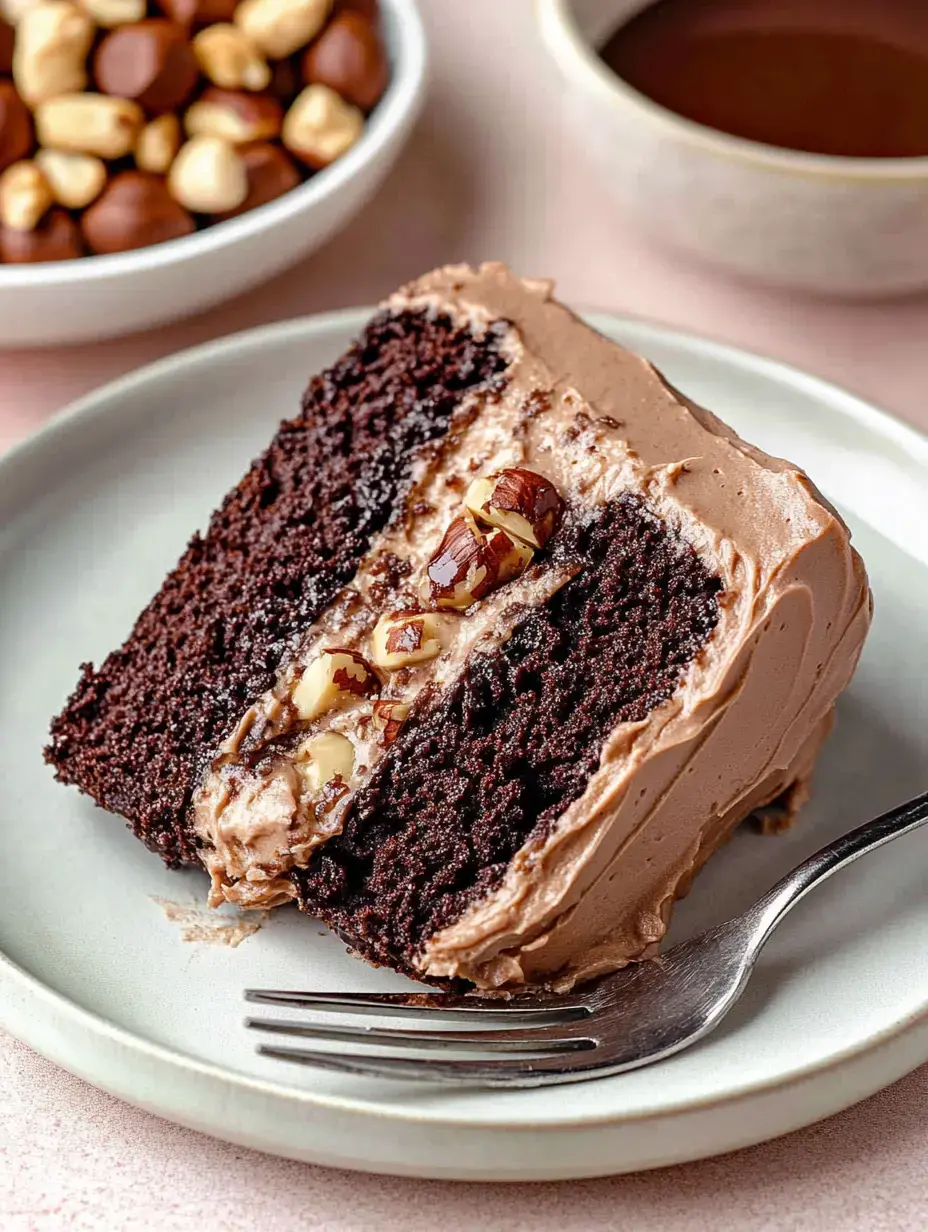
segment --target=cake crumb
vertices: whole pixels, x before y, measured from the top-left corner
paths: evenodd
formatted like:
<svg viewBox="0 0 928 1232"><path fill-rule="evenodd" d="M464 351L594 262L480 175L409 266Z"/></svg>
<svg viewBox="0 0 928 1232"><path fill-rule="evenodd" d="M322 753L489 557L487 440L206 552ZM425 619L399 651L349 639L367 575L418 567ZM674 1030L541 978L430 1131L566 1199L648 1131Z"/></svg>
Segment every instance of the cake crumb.
<svg viewBox="0 0 928 1232"><path fill-rule="evenodd" d="M153 901L161 907L167 920L180 926L181 939L185 942L218 945L235 948L262 928L269 916L269 911L238 912L234 915L225 915L195 903L179 903L157 896L151 896Z"/></svg>

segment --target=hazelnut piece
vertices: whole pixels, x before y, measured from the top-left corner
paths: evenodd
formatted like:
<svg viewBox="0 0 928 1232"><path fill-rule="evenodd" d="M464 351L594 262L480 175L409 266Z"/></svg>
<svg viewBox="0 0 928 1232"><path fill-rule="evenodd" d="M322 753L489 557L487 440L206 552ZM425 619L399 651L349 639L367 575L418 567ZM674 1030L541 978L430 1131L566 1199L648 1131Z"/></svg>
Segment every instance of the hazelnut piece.
<svg viewBox="0 0 928 1232"><path fill-rule="evenodd" d="M297 767L311 791L318 791L338 777L346 784L354 771L355 761L354 745L346 736L336 732L326 732L304 741L297 749Z"/></svg>
<svg viewBox="0 0 928 1232"><path fill-rule="evenodd" d="M64 209L52 208L36 228L27 231L0 225L0 261L9 264L22 264L75 259L83 255L84 250L78 225Z"/></svg>
<svg viewBox="0 0 928 1232"><path fill-rule="evenodd" d="M0 76L5 76L10 74L12 70L15 34L13 27L0 15Z"/></svg>
<svg viewBox="0 0 928 1232"><path fill-rule="evenodd" d="M449 526L437 550L428 563L424 582L425 598L440 608L463 610L488 594L491 590L523 572L532 561L533 550L505 530L494 528L484 533L469 512L456 518Z"/></svg>
<svg viewBox="0 0 928 1232"><path fill-rule="evenodd" d="M331 9L332 0L241 0L234 11L234 22L270 59L282 59L304 47L322 30Z"/></svg>
<svg viewBox="0 0 928 1232"><path fill-rule="evenodd" d="M408 611L385 614L378 621L372 634L372 660L377 667L390 672L432 660L442 653L448 618L436 612L419 613Z"/></svg>
<svg viewBox="0 0 928 1232"><path fill-rule="evenodd" d="M306 49L302 61L303 80L308 84L318 83L330 87L344 99L366 112L370 112L383 95L388 83L389 71L386 53L377 27L358 12L346 11L335 17L316 40Z"/></svg>
<svg viewBox="0 0 928 1232"><path fill-rule="evenodd" d="M93 38L94 26L87 14L68 0L46 0L26 10L17 25L13 61L13 77L17 90L24 101L33 106L56 95L82 91L87 83L86 60Z"/></svg>
<svg viewBox="0 0 928 1232"><path fill-rule="evenodd" d="M542 475L523 468L512 468L490 476L473 480L463 497L466 508L479 520L507 530L521 540L537 548L543 547L554 533L563 511L563 502L553 484Z"/></svg>
<svg viewBox="0 0 928 1232"><path fill-rule="evenodd" d="M187 110L184 121L188 136L212 136L221 138L235 145L245 145L253 142L273 139L280 134L284 111L278 102L270 96L210 87Z"/></svg>
<svg viewBox="0 0 928 1232"><path fill-rule="evenodd" d="M170 19L184 26L199 28L222 22L231 22L238 0L158 0L157 7Z"/></svg>
<svg viewBox="0 0 928 1232"><path fill-rule="evenodd" d="M84 209L100 194L107 181L107 170L103 161L93 156L41 148L35 155L35 161L43 173L50 187L55 203L68 209Z"/></svg>
<svg viewBox="0 0 928 1232"><path fill-rule="evenodd" d="M104 37L94 56L94 77L98 88L103 94L135 101L148 112L156 114L175 111L182 107L196 86L199 76L197 61L184 29L175 23L161 19L147 19L133 24L119 27Z"/></svg>
<svg viewBox="0 0 928 1232"><path fill-rule="evenodd" d="M0 81L0 172L16 162L28 156L33 146L33 134L31 117L28 108L19 96L12 82L8 81Z"/></svg>
<svg viewBox="0 0 928 1232"><path fill-rule="evenodd" d="M388 746L396 739L409 714L410 708L408 704L391 700L379 699L373 702L373 728L382 734L383 743Z"/></svg>
<svg viewBox="0 0 928 1232"><path fill-rule="evenodd" d="M271 81L271 70L266 59L249 37L233 23L225 22L208 26L195 36L192 43L193 50L202 73L215 85L225 89L259 91L267 89Z"/></svg>
<svg viewBox="0 0 928 1232"><path fill-rule="evenodd" d="M377 679L369 664L361 655L349 650L327 648L304 669L301 677L292 694L292 700L299 718L305 722L310 722L331 710L342 708L358 698L367 695L377 684Z"/></svg>
<svg viewBox="0 0 928 1232"><path fill-rule="evenodd" d="M92 252L99 254L122 252L177 238L192 233L196 227L189 213L173 199L162 180L140 171L125 171L115 176L97 199L82 215L81 226L86 243Z"/></svg>
<svg viewBox="0 0 928 1232"><path fill-rule="evenodd" d="M215 136L195 136L182 146L171 167L168 178L168 187L173 197L186 208L196 213L214 214L235 209L243 203L247 195L248 187L245 164L231 143Z"/></svg>
<svg viewBox="0 0 928 1232"><path fill-rule="evenodd" d="M306 87L299 95L286 114L282 129L282 141L286 148L308 166L317 170L328 166L355 144L361 136L364 128L364 115L359 109L348 103L327 86L319 84Z"/></svg>
<svg viewBox="0 0 928 1232"><path fill-rule="evenodd" d="M37 138L40 144L48 147L95 155L105 159L118 159L130 153L144 122L144 115L139 106L133 101L92 93L62 95L45 101L35 109L34 116Z"/></svg>
<svg viewBox="0 0 928 1232"><path fill-rule="evenodd" d="M137 140L134 153L137 166L142 170L158 175L166 175L183 142L181 127L177 116L170 112L151 120L141 131Z"/></svg>
<svg viewBox="0 0 928 1232"><path fill-rule="evenodd" d="M218 221L237 216L273 200L300 184L300 176L295 165L285 151L272 143L256 143L243 149L240 154L245 167L248 184L248 192L244 201L236 209L214 216Z"/></svg>
<svg viewBox="0 0 928 1232"><path fill-rule="evenodd" d="M24 160L13 164L0 175L0 221L6 228L28 231L34 229L54 202L51 189L39 166L33 161Z"/></svg>

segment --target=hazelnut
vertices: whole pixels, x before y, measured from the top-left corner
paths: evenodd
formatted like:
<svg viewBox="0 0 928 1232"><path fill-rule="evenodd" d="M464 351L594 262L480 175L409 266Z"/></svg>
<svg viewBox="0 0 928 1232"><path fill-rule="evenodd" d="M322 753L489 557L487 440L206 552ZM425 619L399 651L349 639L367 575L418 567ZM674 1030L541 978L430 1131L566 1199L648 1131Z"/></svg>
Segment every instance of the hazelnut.
<svg viewBox="0 0 928 1232"><path fill-rule="evenodd" d="M166 175L170 168L183 141L181 126L177 116L171 113L167 113L154 119L144 126L138 137L134 151L136 164L142 170L158 175Z"/></svg>
<svg viewBox="0 0 928 1232"><path fill-rule="evenodd" d="M30 230L22 230L0 225L0 261L9 264L21 264L74 259L82 256L84 250L78 225L64 209L53 208L36 227Z"/></svg>
<svg viewBox="0 0 928 1232"><path fill-rule="evenodd" d="M135 101L148 112L154 114L176 111L182 107L193 91L199 78L199 68L185 30L175 23L161 19L147 19L112 31L102 40L94 56L94 77L98 88L103 94Z"/></svg>
<svg viewBox="0 0 928 1232"><path fill-rule="evenodd" d="M241 0L234 12L234 22L270 59L283 59L308 44L322 30L331 9L332 0Z"/></svg>
<svg viewBox="0 0 928 1232"><path fill-rule="evenodd" d="M317 170L329 165L354 145L362 134L364 126L363 113L357 108L345 102L334 91L323 85L310 85L301 92L286 114L282 129L282 140L287 149L308 166Z"/></svg>
<svg viewBox="0 0 928 1232"><path fill-rule="evenodd" d="M144 114L136 102L92 93L62 95L45 101L35 109L34 116L37 137L40 144L53 148L95 155L108 160L121 158L131 152L144 122Z"/></svg>
<svg viewBox="0 0 928 1232"><path fill-rule="evenodd" d="M241 157L245 167L248 185L248 190L245 200L235 209L216 216L217 222L233 217L263 205L296 187L300 182L300 176L295 165L285 151L270 143L256 143L241 150Z"/></svg>
<svg viewBox="0 0 928 1232"><path fill-rule="evenodd" d="M305 51L302 61L302 76L307 84L323 84L334 90L345 100L366 112L371 111L383 94L388 84L389 72L387 57L379 32L373 24L357 12L347 11L335 17L316 40Z"/></svg>
<svg viewBox="0 0 928 1232"><path fill-rule="evenodd" d="M507 530L520 539L536 548L543 547L555 531L563 510L563 502L553 484L542 475L523 468L512 468L490 476L474 480L465 492L464 505L478 520Z"/></svg>
<svg viewBox="0 0 928 1232"><path fill-rule="evenodd" d="M304 741L297 749L297 767L311 791L318 791L338 777L346 784L354 771L355 753L353 744L346 736L335 732L326 732Z"/></svg>
<svg viewBox="0 0 928 1232"><path fill-rule="evenodd" d="M247 195L248 185L244 163L232 144L214 136L196 136L182 146L171 167L168 177L168 187L175 199L188 209L196 213L213 214L235 209L243 203Z"/></svg>
<svg viewBox="0 0 928 1232"><path fill-rule="evenodd" d="M331 710L343 708L359 697L366 696L377 684L377 679L369 664L361 655L349 650L326 649L306 667L292 694L292 700L299 718L305 722L310 722Z"/></svg>
<svg viewBox="0 0 928 1232"><path fill-rule="evenodd" d="M33 133L31 116L27 107L18 94L12 82L8 81L0 81L0 172L16 162L28 156L33 146Z"/></svg>
<svg viewBox="0 0 928 1232"><path fill-rule="evenodd" d="M7 168L0 177L0 220L5 228L28 231L34 229L54 202L51 189L39 166L34 161L20 161Z"/></svg>
<svg viewBox="0 0 928 1232"><path fill-rule="evenodd" d="M532 561L533 550L503 529L492 529L484 534L470 513L465 513L450 524L438 548L427 565L424 583L425 598L440 608L463 610L482 598L493 589L523 572Z"/></svg>
<svg viewBox="0 0 928 1232"><path fill-rule="evenodd" d="M225 89L259 91L267 89L271 82L271 70L266 59L249 37L232 23L219 23L202 29L193 39L192 46L201 72L214 84Z"/></svg>
<svg viewBox="0 0 928 1232"><path fill-rule="evenodd" d="M209 87L186 112L184 122L188 136L212 136L221 138L236 146L275 138L280 134L283 118L283 111L279 103L269 96Z"/></svg>
<svg viewBox="0 0 928 1232"><path fill-rule="evenodd" d="M162 180L139 171L124 171L115 176L97 199L81 216L81 226L86 243L93 253L106 254L126 251L177 238L192 233L196 227L189 213L173 199Z"/></svg>
<svg viewBox="0 0 928 1232"><path fill-rule="evenodd" d="M43 173L50 187L55 203L68 209L82 210L99 196L107 180L107 170L103 161L96 157L84 154L46 149L40 149L35 156L35 161Z"/></svg>
<svg viewBox="0 0 928 1232"><path fill-rule="evenodd" d="M9 75L12 71L15 33L13 27L0 15L0 76Z"/></svg>
<svg viewBox="0 0 928 1232"><path fill-rule="evenodd" d="M94 29L92 21L80 8L66 0L48 0L25 11L17 26L13 60L13 76L16 87L23 100L32 106L57 95L82 91L87 84L86 59L92 42Z"/></svg>
<svg viewBox="0 0 928 1232"><path fill-rule="evenodd" d="M147 9L146 0L79 0L81 8L90 16L97 26L107 29L122 25L140 22L145 17Z"/></svg>
<svg viewBox="0 0 928 1232"><path fill-rule="evenodd" d="M439 656L443 649L443 640L448 630L448 617L434 612L419 613L408 611L385 614L378 621L372 634L372 659L375 666L390 672L428 661Z"/></svg>
<svg viewBox="0 0 928 1232"><path fill-rule="evenodd" d="M389 745L396 739L409 714L410 708L408 704L397 701L379 699L373 702L373 728L382 733L384 745Z"/></svg>
<svg viewBox="0 0 928 1232"><path fill-rule="evenodd" d="M36 5L37 0L0 0L0 16L15 29L25 12Z"/></svg>
<svg viewBox="0 0 928 1232"><path fill-rule="evenodd" d="M186 27L200 28L220 22L231 22L238 0L157 0L157 7L170 19Z"/></svg>

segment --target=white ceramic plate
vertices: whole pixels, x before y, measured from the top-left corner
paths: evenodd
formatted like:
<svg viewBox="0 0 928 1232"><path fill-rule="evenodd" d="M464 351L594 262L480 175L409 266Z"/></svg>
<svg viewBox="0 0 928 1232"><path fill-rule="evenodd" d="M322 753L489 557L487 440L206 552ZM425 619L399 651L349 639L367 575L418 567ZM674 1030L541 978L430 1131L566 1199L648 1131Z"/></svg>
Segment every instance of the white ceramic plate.
<svg viewBox="0 0 928 1232"><path fill-rule="evenodd" d="M296 911L282 911L238 949L185 941L154 898L190 905L203 901L206 878L194 872L169 873L114 819L55 782L40 757L48 722L75 682L79 661L100 658L121 639L196 527L268 439L278 418L293 412L308 374L334 357L361 325L365 314L353 312L287 323L225 340L155 364L92 395L0 463L0 1023L53 1060L132 1103L238 1143L320 1163L412 1175L493 1180L588 1176L676 1162L744 1146L809 1123L866 1096L928 1058L928 832L916 833L869 857L809 896L772 941L741 1005L709 1040L681 1056L629 1075L545 1092L460 1092L339 1077L259 1059L241 1026L243 986L392 989L405 982L348 958L339 942ZM776 877L835 835L928 786L928 442L840 390L770 361L637 322L598 316L597 325L653 358L676 384L720 413L752 441L804 464L847 515L870 568L876 599L875 628L817 775L815 798L792 833L773 840L745 831L715 857L678 913L673 933L679 938L745 907Z"/></svg>

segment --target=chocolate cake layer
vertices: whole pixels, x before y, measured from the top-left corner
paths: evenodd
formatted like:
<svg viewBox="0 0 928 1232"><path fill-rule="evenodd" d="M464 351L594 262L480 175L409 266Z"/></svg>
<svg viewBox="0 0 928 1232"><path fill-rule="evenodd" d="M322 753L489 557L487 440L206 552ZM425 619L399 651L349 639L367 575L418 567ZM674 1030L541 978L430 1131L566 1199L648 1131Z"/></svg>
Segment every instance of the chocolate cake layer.
<svg viewBox="0 0 928 1232"><path fill-rule="evenodd" d="M405 312L379 314L345 356L309 384L300 416L283 423L270 446L213 516L205 536L195 535L179 563L138 620L128 640L97 669L86 663L74 694L54 723L46 756L62 782L75 784L104 808L124 815L140 838L172 865L198 858L186 813L200 773L243 710L271 684L295 634L314 620L352 576L371 539L396 513L423 446L444 434L450 415L468 392L500 385L507 362L500 349L502 326L478 337L443 314Z"/></svg>
<svg viewBox="0 0 928 1232"><path fill-rule="evenodd" d="M640 499L629 495L596 510L580 512L563 528L553 546L552 563L578 571L552 598L518 622L506 643L493 653L473 655L457 681L418 711L355 801L343 832L322 846L306 868L292 873L303 909L320 916L369 959L412 969L414 956L433 933L453 923L468 904L498 885L512 857L528 841L543 839L567 805L581 796L598 765L604 740L617 723L640 721L672 694L682 674L717 625L720 580L711 574L690 546L654 517Z"/></svg>

